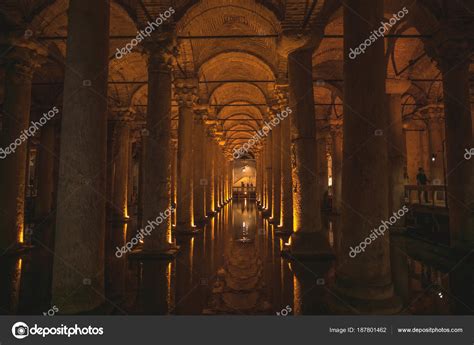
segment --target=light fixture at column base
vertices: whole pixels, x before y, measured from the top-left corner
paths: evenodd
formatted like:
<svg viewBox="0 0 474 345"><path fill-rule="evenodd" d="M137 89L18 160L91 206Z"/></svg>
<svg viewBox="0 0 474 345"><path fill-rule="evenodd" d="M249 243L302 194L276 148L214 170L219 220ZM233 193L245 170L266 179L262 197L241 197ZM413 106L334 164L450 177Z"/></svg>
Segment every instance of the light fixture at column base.
<svg viewBox="0 0 474 345"><path fill-rule="evenodd" d="M132 260L151 259L162 260L167 260L175 258L179 251L179 246L174 245L170 245L169 248L160 250L161 249L155 250L147 250L141 249L133 250L127 257Z"/></svg>
<svg viewBox="0 0 474 345"><path fill-rule="evenodd" d="M293 233L290 238L289 243L285 244L282 250L281 255L286 258L291 260L292 259L308 261L325 260L332 260L336 258L327 238L322 232L303 232L299 231Z"/></svg>
<svg viewBox="0 0 474 345"><path fill-rule="evenodd" d="M274 233L279 236L291 235L293 232L293 230L291 229L278 226L277 228L276 226Z"/></svg>
<svg viewBox="0 0 474 345"><path fill-rule="evenodd" d="M180 235L186 236L190 236L198 234L201 230L194 226L190 227L189 225L179 225L179 223L176 227L175 235L178 236L182 236Z"/></svg>
<svg viewBox="0 0 474 345"><path fill-rule="evenodd" d="M268 221L270 224L275 224L273 225L278 224L280 223L280 220L278 219L273 218L269 218Z"/></svg>

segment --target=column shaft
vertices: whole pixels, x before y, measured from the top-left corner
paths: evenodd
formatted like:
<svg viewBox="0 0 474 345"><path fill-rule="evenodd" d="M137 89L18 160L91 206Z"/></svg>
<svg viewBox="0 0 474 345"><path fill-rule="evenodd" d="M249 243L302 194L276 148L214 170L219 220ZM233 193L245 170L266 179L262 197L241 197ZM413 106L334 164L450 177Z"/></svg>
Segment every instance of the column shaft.
<svg viewBox="0 0 474 345"><path fill-rule="evenodd" d="M388 160L390 168L389 171L389 209L390 213L397 211L401 208L404 203L405 170L407 165L406 158L406 142L403 127L401 104L401 94L388 94L386 97L386 103L389 120L388 135Z"/></svg>
<svg viewBox="0 0 474 345"><path fill-rule="evenodd" d="M391 277L389 233L385 231L385 238L374 238L374 228L378 228L389 217L388 208L388 185L387 180L388 170L387 147L384 129L388 126L388 116L384 116L385 76L384 40L377 40L366 52L353 59L349 57L350 49L357 46L378 26L383 15L383 0L376 0L369 2L362 0L353 0L350 9L344 8L344 120L343 127L344 143L342 185L342 220L341 259L336 274L336 290L344 301L362 313L397 313L401 307L400 301L395 297ZM365 250L351 256L351 249L367 239L372 240ZM352 312L346 305L337 304L345 312ZM379 232L378 235L382 237L383 233Z"/></svg>
<svg viewBox="0 0 474 345"><path fill-rule="evenodd" d="M193 109L187 105L181 105L179 111L178 140L178 155L177 162L178 168L177 191L177 230L186 232L191 231L194 225L193 202L193 121Z"/></svg>
<svg viewBox="0 0 474 345"><path fill-rule="evenodd" d="M202 182L205 181L205 147L206 143L205 139L204 128L201 120L197 119L195 122L193 150L194 149L193 157L194 163L194 202L193 200L194 207L194 220L201 223L206 220L205 197L206 185Z"/></svg>
<svg viewBox="0 0 474 345"><path fill-rule="evenodd" d="M291 237L290 255L305 257L328 257L332 255L329 242L327 229L323 229L321 222L320 200L318 188L316 140L316 125L314 109L312 72L312 50L299 50L290 54L288 64L291 116L293 159L295 163L293 167L293 186L294 232Z"/></svg>
<svg viewBox="0 0 474 345"><path fill-rule="evenodd" d="M464 158L466 150L470 150L473 144L472 123L469 102L469 56L466 51L457 52L447 48L441 68L443 76L443 84L446 126L447 180L449 216L449 224L451 236L451 245L468 250L474 249L474 159L468 160ZM451 59L451 53L460 55Z"/></svg>
<svg viewBox="0 0 474 345"><path fill-rule="evenodd" d="M282 153L281 144L281 123L273 128L272 133L272 185L273 189L272 194L272 222L276 226L280 226L281 216L281 188L282 190L281 181L281 157Z"/></svg>
<svg viewBox="0 0 474 345"><path fill-rule="evenodd" d="M114 217L119 220L124 220L128 218L128 187L130 156L130 129L128 124L124 121L119 121L116 125L116 140L114 140L114 172L113 203Z"/></svg>
<svg viewBox="0 0 474 345"><path fill-rule="evenodd" d="M104 260L106 173L107 89L109 54L109 21L110 5L109 1L79 0L70 0L68 12L68 32L66 62L67 68L65 72L63 113L61 124L60 157L55 242L55 257L53 266L52 303L61 306L61 312L68 314L94 309L104 302ZM83 283L86 277L91 284Z"/></svg>
<svg viewBox="0 0 474 345"><path fill-rule="evenodd" d="M281 141L282 145L281 154L282 187L281 196L282 212L281 227L281 231L291 233L293 230L293 201L292 178L291 146L291 120L289 116L282 120L281 125Z"/></svg>

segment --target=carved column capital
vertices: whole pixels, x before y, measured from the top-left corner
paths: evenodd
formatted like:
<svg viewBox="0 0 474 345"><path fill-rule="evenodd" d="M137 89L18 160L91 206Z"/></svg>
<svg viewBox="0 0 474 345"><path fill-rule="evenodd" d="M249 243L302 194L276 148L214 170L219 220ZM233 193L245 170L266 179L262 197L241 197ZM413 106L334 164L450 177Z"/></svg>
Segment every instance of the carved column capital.
<svg viewBox="0 0 474 345"><path fill-rule="evenodd" d="M410 88L411 84L410 80L404 79L386 79L386 93L389 94L403 95Z"/></svg>
<svg viewBox="0 0 474 345"><path fill-rule="evenodd" d="M7 52L2 59L6 66L6 71L10 70L13 72L14 80L25 80L23 79L31 80L35 70L43 64L46 60L48 53L46 48L32 38L27 36L21 37L14 35L11 35L0 37L0 47Z"/></svg>
<svg viewBox="0 0 474 345"><path fill-rule="evenodd" d="M177 49L177 44L175 31L164 31L166 32L155 33L145 40L143 44L143 50L146 56L149 71L154 72L170 73L173 67L176 63Z"/></svg>
<svg viewBox="0 0 474 345"><path fill-rule="evenodd" d="M183 79L179 78L174 81L174 90L176 99L180 107L183 106L189 107L193 107L196 103L198 99L198 85L197 80L193 78L191 79Z"/></svg>
<svg viewBox="0 0 474 345"><path fill-rule="evenodd" d="M469 36L469 32L471 32L466 24L459 21L452 20L442 22L438 30L429 42L427 48L427 53L435 60L442 72L447 72L455 66L463 63L468 64L470 59L470 56L474 49L474 44L472 40Z"/></svg>

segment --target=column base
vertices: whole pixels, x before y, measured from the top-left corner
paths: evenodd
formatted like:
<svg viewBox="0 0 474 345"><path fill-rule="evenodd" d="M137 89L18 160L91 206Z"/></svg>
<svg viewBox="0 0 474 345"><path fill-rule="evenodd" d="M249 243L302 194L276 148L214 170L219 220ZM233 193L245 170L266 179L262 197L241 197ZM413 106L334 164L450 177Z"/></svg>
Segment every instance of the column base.
<svg viewBox="0 0 474 345"><path fill-rule="evenodd" d="M282 236L290 235L293 234L293 230L289 228L278 226L280 227L276 227L274 231L275 235Z"/></svg>
<svg viewBox="0 0 474 345"><path fill-rule="evenodd" d="M336 258L333 251L329 244L328 240L321 232L302 232L300 231L292 233L290 240L290 244L284 246L281 253L282 256L288 259L306 260L310 261L315 260L332 260Z"/></svg>
<svg viewBox="0 0 474 345"><path fill-rule="evenodd" d="M175 258L179 251L179 246L174 245L170 244L168 248L159 249L155 250L139 249L134 250L129 253L128 258L132 260L152 259L163 260L167 260Z"/></svg>
<svg viewBox="0 0 474 345"><path fill-rule="evenodd" d="M211 211L207 213L207 215L208 219L213 217L218 213L215 211Z"/></svg>
<svg viewBox="0 0 474 345"><path fill-rule="evenodd" d="M20 255L24 253L29 250L33 249L35 246L22 243L17 243L7 248L0 248L0 257L3 256L15 256Z"/></svg>
<svg viewBox="0 0 474 345"><path fill-rule="evenodd" d="M334 314L343 315L392 315L400 313L402 311L403 305L402 301L398 296L394 295L390 297L382 299L365 298L363 299L353 297L343 293L337 289L331 289L332 294L328 294L327 308Z"/></svg>
<svg viewBox="0 0 474 345"><path fill-rule="evenodd" d="M202 229L207 224L208 220L207 216L206 218L201 219L197 220L195 220L195 227L198 228Z"/></svg>
<svg viewBox="0 0 474 345"><path fill-rule="evenodd" d="M280 222L279 218L278 220L274 218L269 218L268 221L269 223L275 225L275 224L279 224Z"/></svg>
<svg viewBox="0 0 474 345"><path fill-rule="evenodd" d="M200 228L199 230L196 226L191 226L187 224L177 224L176 227L175 232L176 236L185 235L195 235L200 232Z"/></svg>
<svg viewBox="0 0 474 345"><path fill-rule="evenodd" d="M114 214L114 216L113 214L109 220L110 223L126 223L130 221L131 221L131 219L130 217L126 217L122 215L120 215Z"/></svg>

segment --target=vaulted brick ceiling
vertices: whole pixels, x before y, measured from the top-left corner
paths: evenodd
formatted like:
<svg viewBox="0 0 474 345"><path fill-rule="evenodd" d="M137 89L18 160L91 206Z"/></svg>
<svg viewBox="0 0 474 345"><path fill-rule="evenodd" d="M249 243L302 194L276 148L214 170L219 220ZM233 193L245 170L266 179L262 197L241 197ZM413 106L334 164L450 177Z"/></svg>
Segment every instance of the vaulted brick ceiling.
<svg viewBox="0 0 474 345"><path fill-rule="evenodd" d="M319 25L324 28L325 37L319 40L313 56L313 69L315 106L315 116L319 119L343 113L340 105L342 97L343 34L342 11L337 0L260 0L205 0L201 1L183 0L112 0L110 24L111 36L110 47L109 94L111 107L133 107L143 120L146 108L146 61L140 46L121 60L114 59L115 50L130 41L116 36L135 36L137 30L143 28L148 20L155 18L172 5L177 12L170 20L179 37L178 76L198 77L200 102L211 105L211 114L226 137L229 150L250 137L268 115L266 104L271 103L273 98L274 80L286 77L286 63L278 51L279 36L285 30L310 31ZM434 32L443 14L441 0L419 1L408 4L400 0L385 0L386 19L406 5L409 9L407 20L393 28L392 34L409 35L414 37L386 40L387 76L415 79L404 100L408 105L403 108L405 114L413 113L418 106L438 101L442 94L439 70L425 49L426 37ZM9 30L23 31L28 29L50 50L50 58L45 67L36 73L33 94L35 105L41 108L42 104L60 103L66 46L68 0L5 0L0 3L0 25ZM252 37L236 39L186 39L190 36L217 36L263 35L268 37ZM474 6L466 5L463 16L474 16ZM0 88L0 100L4 92Z"/></svg>

